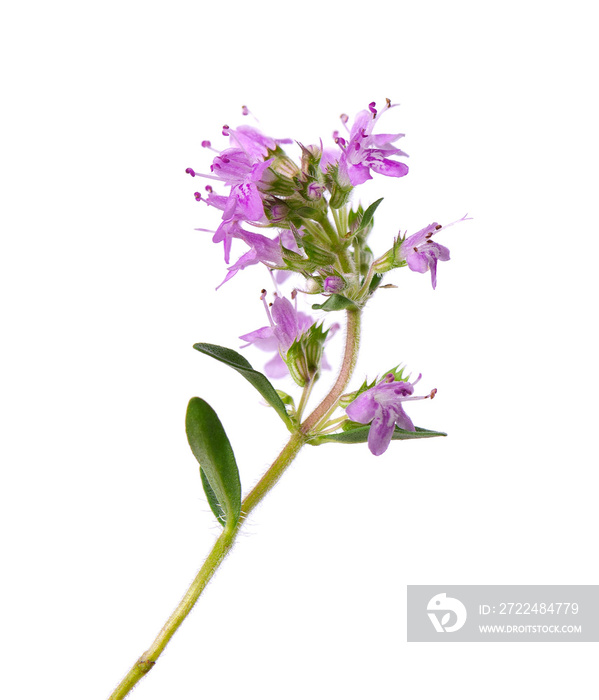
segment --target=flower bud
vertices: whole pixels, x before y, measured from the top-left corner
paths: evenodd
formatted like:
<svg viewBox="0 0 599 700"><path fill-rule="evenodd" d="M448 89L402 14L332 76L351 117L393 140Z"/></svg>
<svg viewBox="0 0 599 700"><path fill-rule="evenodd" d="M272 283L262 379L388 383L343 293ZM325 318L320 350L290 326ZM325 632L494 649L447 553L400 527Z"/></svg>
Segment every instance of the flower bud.
<svg viewBox="0 0 599 700"><path fill-rule="evenodd" d="M325 278L323 288L325 293L337 293L342 292L346 285L345 280L340 277L336 276L330 276Z"/></svg>
<svg viewBox="0 0 599 700"><path fill-rule="evenodd" d="M324 344L329 330L323 331L322 324L312 326L303 334L293 342L284 358L292 377L297 384L302 387L307 383L318 378L320 371Z"/></svg>

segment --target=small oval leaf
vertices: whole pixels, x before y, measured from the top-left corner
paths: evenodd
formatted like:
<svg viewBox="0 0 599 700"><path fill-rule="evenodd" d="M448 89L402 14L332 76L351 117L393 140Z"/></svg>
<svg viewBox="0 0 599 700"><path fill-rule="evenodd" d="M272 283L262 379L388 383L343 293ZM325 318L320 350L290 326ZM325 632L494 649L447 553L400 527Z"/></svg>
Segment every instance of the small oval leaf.
<svg viewBox="0 0 599 700"><path fill-rule="evenodd" d="M340 294L331 294L323 304L313 304L311 309L317 310L330 311L334 311L347 309L354 310L358 308L355 302Z"/></svg>
<svg viewBox="0 0 599 700"><path fill-rule="evenodd" d="M203 485L211 509L223 526L232 527L238 522L241 509L241 488L238 470L232 448L224 429L217 415L207 402L197 397L190 400L186 416L186 431L189 444L194 455L199 463Z"/></svg>
<svg viewBox="0 0 599 700"><path fill-rule="evenodd" d="M367 442L370 425L364 425L359 427L350 429L343 432L326 435L317 436L310 441L310 443L316 445L328 442L334 442L352 444ZM402 440L426 438L441 436L447 436L447 434L442 432L433 431L416 427L414 432L402 430L396 426L392 435L392 440Z"/></svg>
<svg viewBox="0 0 599 700"><path fill-rule="evenodd" d="M279 415L290 430L294 430L294 424L287 412L284 404L277 391L263 374L253 368L249 362L239 353L231 349L216 345L205 343L196 343L193 348L231 367L237 371L252 384L269 404Z"/></svg>

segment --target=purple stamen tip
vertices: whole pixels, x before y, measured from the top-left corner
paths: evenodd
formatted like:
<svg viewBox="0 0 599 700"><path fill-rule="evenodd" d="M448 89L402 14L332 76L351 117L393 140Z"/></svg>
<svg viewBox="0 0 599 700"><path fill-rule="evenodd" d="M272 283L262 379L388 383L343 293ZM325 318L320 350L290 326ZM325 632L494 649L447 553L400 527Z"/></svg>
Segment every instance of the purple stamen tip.
<svg viewBox="0 0 599 700"><path fill-rule="evenodd" d="M192 168L187 168L185 171L185 172L193 177L195 177L196 173L195 172Z"/></svg>
<svg viewBox="0 0 599 700"><path fill-rule="evenodd" d="M230 129L229 125L225 124L222 128L222 134L225 136L229 136L229 129Z"/></svg>
<svg viewBox="0 0 599 700"><path fill-rule="evenodd" d="M369 109L373 115L375 117L376 117L377 111L375 108L376 103L373 101L368 105Z"/></svg>
<svg viewBox="0 0 599 700"><path fill-rule="evenodd" d="M247 106L246 105L242 105L242 113L245 117L246 116L249 114L249 110Z"/></svg>
<svg viewBox="0 0 599 700"><path fill-rule="evenodd" d="M201 146L204 148L209 148L211 147L211 143L209 140L205 140L201 142Z"/></svg>
<svg viewBox="0 0 599 700"><path fill-rule="evenodd" d="M195 191L194 196L197 202L202 200L202 197L200 193Z"/></svg>

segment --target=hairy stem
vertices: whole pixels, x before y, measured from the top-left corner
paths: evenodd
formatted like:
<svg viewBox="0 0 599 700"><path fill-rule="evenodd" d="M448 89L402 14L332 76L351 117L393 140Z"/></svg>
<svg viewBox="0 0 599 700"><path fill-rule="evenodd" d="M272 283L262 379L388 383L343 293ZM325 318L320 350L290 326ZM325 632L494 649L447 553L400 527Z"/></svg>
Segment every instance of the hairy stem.
<svg viewBox="0 0 599 700"><path fill-rule="evenodd" d="M296 414L298 422L301 422L302 415L311 393L315 382L312 377L306 384L303 389L301 397L297 409Z"/></svg>
<svg viewBox="0 0 599 700"><path fill-rule="evenodd" d="M212 577L233 546L244 519L262 500L274 486L309 438L308 433L338 400L349 380L355 364L359 340L359 311L347 311L347 332L345 352L339 376L331 390L321 403L291 437L271 466L242 502L242 518L232 527L226 527L216 541L212 549L188 590L175 610L169 618L148 650L138 659L108 700L121 700L127 696L129 692L151 669L172 637L189 613Z"/></svg>
<svg viewBox="0 0 599 700"><path fill-rule="evenodd" d="M360 310L347 310L347 321L346 340L344 356L341 368L336 381L330 392L304 422L300 429L302 433L306 434L315 427L322 418L324 418L331 409L337 402L346 387L353 372L357 358L360 338Z"/></svg>

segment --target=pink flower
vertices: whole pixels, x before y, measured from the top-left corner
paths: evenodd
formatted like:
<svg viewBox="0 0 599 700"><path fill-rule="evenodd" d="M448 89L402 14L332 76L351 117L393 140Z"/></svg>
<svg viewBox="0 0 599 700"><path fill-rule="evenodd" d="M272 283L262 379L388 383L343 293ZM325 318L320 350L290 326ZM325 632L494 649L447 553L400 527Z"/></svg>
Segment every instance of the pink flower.
<svg viewBox="0 0 599 700"><path fill-rule="evenodd" d="M311 317L296 309L287 298L276 297L272 307L268 307L265 300L266 292L263 292L262 297L270 323L271 324L239 337L248 344L252 344L261 350L268 352L276 352L275 356L265 365L266 374L273 378L282 378L288 374L288 368L282 357L289 349L295 340L308 330L314 322Z"/></svg>
<svg viewBox="0 0 599 700"><path fill-rule="evenodd" d="M338 144L342 149L342 153L339 163L339 172L340 178L345 179L353 186L361 184L367 180L372 179L371 170L382 175L393 177L402 177L408 173L408 166L399 161L391 160L390 156L408 156L405 152L391 145L395 141L404 136L404 134L372 134L373 130L378 120L387 109L393 106L388 100L385 107L378 114L374 102L369 105L369 109L361 111L356 117L350 132L348 141L340 137L336 139Z"/></svg>
<svg viewBox="0 0 599 700"><path fill-rule="evenodd" d="M436 392L435 388L426 396L413 396L414 386L420 379L420 375L414 383L403 381L395 381L393 374L389 374L379 383L359 395L352 403L347 406L346 413L351 420L364 424L371 423L368 438L368 446L371 452L376 456L383 454L389 446L396 425L403 430L414 432L415 428L413 423L402 407L401 403L435 397Z"/></svg>

